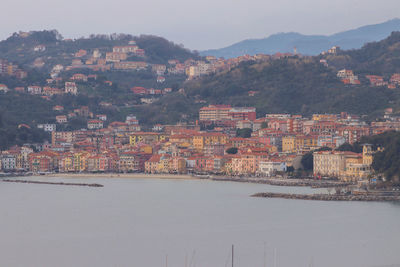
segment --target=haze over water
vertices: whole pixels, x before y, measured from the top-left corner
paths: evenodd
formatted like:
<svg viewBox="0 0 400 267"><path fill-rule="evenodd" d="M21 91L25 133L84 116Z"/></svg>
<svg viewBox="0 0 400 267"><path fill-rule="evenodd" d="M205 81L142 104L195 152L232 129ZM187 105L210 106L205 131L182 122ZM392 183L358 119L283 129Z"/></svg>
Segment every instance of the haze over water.
<svg viewBox="0 0 400 267"><path fill-rule="evenodd" d="M1 183L0 190L0 266L165 266L165 259L168 254L168 266L185 266L185 256L189 266L208 267L230 265L230 245L235 244L235 267L263 266L265 245L267 266L273 266L274 252L276 249L276 259L278 267L310 266L345 267L367 267L400 264L399 242L400 238L400 205L391 203L328 202L254 198L249 197L252 193L269 191L311 193L312 189L275 187L267 185L191 180L186 181L146 179L73 179L72 182L101 183L104 187L98 188L27 184Z"/></svg>

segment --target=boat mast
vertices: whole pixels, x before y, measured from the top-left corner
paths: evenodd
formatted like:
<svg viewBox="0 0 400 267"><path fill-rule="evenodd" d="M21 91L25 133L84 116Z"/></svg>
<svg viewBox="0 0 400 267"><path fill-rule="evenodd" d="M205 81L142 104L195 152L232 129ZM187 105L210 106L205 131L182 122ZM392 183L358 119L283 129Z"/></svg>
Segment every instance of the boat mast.
<svg viewBox="0 0 400 267"><path fill-rule="evenodd" d="M232 267L234 267L234 246L232 243Z"/></svg>
<svg viewBox="0 0 400 267"><path fill-rule="evenodd" d="M264 263L263 267L266 267L266 242L264 242Z"/></svg>

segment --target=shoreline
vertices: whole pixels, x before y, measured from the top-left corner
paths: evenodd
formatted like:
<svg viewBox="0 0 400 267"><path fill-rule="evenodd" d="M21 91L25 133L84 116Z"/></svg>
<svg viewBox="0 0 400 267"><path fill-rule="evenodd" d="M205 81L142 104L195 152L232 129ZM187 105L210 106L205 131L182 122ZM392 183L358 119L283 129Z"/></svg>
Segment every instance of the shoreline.
<svg viewBox="0 0 400 267"><path fill-rule="evenodd" d="M134 173L97 173L99 174L91 173L52 173L43 175L44 177L55 178L106 178L111 179L115 178L138 179L144 179L148 178L153 179L159 179L180 180L187 180L200 179L193 176L188 175L170 174L156 174Z"/></svg>

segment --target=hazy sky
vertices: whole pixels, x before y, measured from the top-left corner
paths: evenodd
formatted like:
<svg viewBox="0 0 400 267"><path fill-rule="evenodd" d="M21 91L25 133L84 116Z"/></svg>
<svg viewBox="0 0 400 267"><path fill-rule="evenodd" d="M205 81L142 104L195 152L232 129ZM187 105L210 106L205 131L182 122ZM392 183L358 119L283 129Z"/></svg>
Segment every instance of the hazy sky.
<svg viewBox="0 0 400 267"><path fill-rule="evenodd" d="M306 34L329 34L366 25L379 23L400 16L400 0L203 0L199 1L181 0L65 0L0 0L0 39L4 39L14 32L31 30L56 29L66 38L87 36L91 33L112 33L149 34L160 35L191 49L203 49L223 47L247 38L261 38L277 32L283 32L294 31Z"/></svg>

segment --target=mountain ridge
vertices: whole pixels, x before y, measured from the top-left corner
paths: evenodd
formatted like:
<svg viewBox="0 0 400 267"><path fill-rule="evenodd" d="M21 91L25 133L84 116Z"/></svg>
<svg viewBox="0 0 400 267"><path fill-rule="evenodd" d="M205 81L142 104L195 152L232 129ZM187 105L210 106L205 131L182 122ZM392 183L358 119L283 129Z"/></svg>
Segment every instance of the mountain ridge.
<svg viewBox="0 0 400 267"><path fill-rule="evenodd" d="M368 25L330 35L306 35L295 32L282 32L271 35L265 38L247 39L233 44L224 48L201 51L200 55L205 56L207 55L219 57L230 58L240 56L246 54L252 55L260 53L269 54L293 52L295 46L298 52L305 55L316 55L336 45L346 50L361 48L365 43L383 40L392 32L400 29L400 18L395 18L382 23Z"/></svg>

